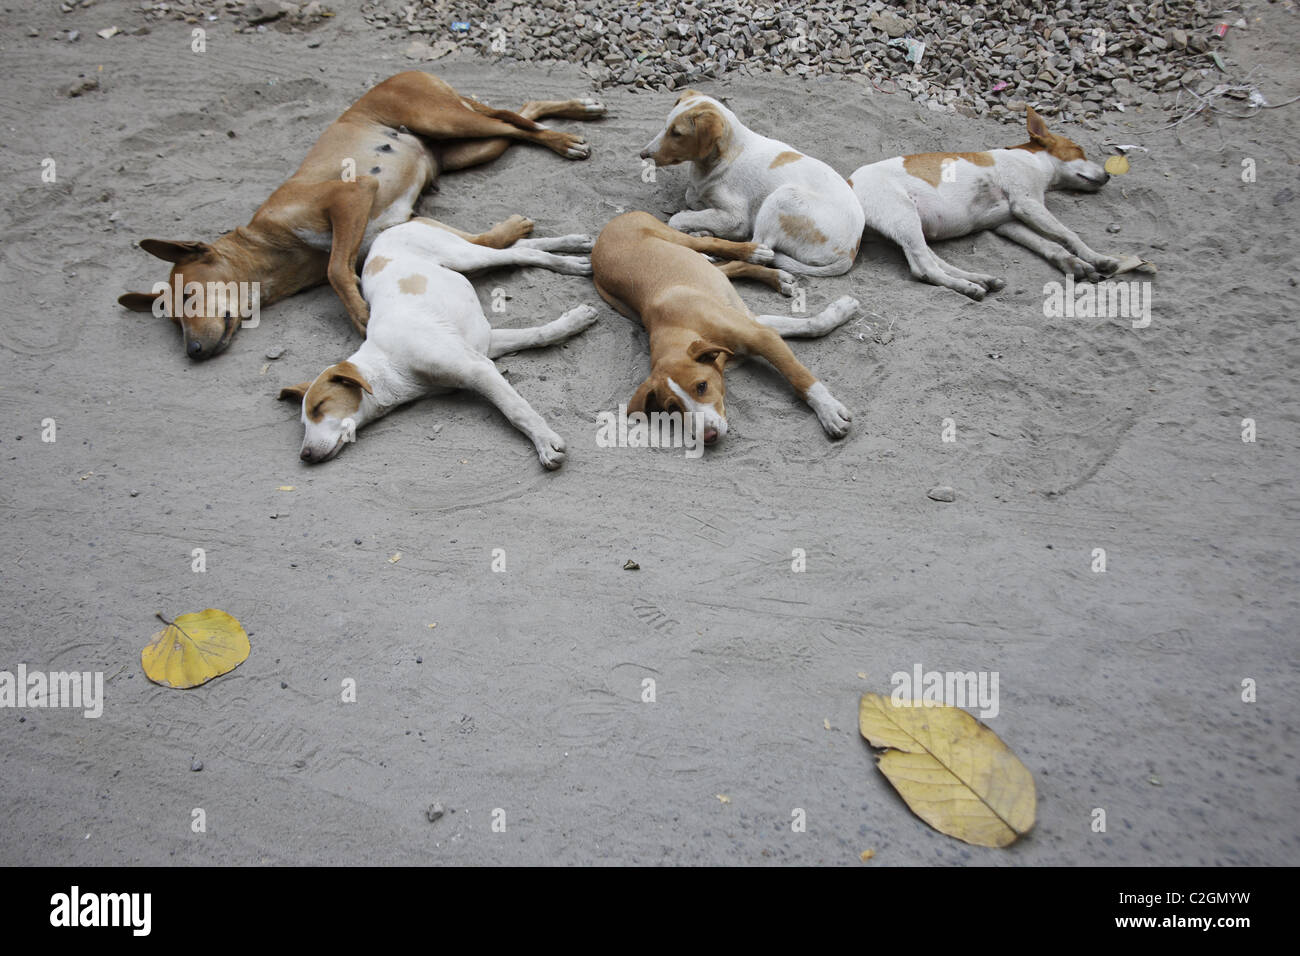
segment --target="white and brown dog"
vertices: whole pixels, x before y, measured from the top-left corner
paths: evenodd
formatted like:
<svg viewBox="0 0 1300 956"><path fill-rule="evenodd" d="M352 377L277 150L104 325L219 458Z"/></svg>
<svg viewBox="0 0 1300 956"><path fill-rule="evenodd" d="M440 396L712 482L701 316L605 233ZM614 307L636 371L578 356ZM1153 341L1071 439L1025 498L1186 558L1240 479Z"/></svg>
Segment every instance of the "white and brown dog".
<svg viewBox="0 0 1300 956"><path fill-rule="evenodd" d="M548 129L535 120L550 116L585 120L604 114L604 106L591 99L528 102L518 113L490 107L461 94L437 76L412 70L384 80L365 94L324 131L297 171L258 208L248 224L209 242L144 239L139 244L144 251L174 264L166 287L186 290L186 303L172 302L168 315L181 327L188 357L202 361L224 350L241 324L225 290L241 283L257 287L262 306L328 280L344 304L356 329L364 335L368 311L357 280L356 264L380 231L409 219L422 192L443 172L484 164L501 155L515 141L540 144L569 159L585 159L590 151L580 135ZM137 311L155 311L160 292L122 294L118 303Z"/></svg>
<svg viewBox="0 0 1300 956"><path fill-rule="evenodd" d="M855 261L865 222L861 210L845 180L826 164L784 143L749 130L723 103L689 88L680 95L663 129L639 154L661 166L691 162L691 177L685 198L690 211L677 212L667 224L685 233L759 243L776 251L774 265L795 274L826 276L845 274Z"/></svg>
<svg viewBox="0 0 1300 956"><path fill-rule="evenodd" d="M1032 107L1027 110L1028 142L1014 147L970 153L927 153L892 158L858 168L848 180L864 211L867 228L901 245L914 277L950 288L978 300L1006 285L1001 277L965 271L943 260L929 248L926 241L950 239L989 229L1035 252L1068 273L1094 281L1120 267L1117 259L1097 253L1045 208L1045 193L1052 188L1094 192L1106 184L1110 175L1099 165L1087 160L1082 149L1066 137L1051 133Z"/></svg>
<svg viewBox="0 0 1300 956"><path fill-rule="evenodd" d="M502 376L491 359L507 353L562 342L593 324L598 316L593 306L579 305L546 325L524 329L492 329L472 285L461 273L505 266L536 266L571 275L590 275L590 259L553 253L590 251L590 236L523 239L504 249L473 243L474 238L430 220L417 218L379 234L363 267L362 290L371 312L364 343L346 360L326 368L315 380L282 389L278 397L300 401L305 434L300 459L314 464L334 458L364 425L413 400L462 388L479 392L497 406L515 427L531 438L543 467L557 469L565 458L565 443Z"/></svg>
<svg viewBox="0 0 1300 956"><path fill-rule="evenodd" d="M652 370L627 404L627 414L661 412L681 414L695 439L711 444L727 434L724 371L729 360L757 354L772 364L816 414L828 436L842 438L850 429L851 413L796 357L783 338L823 336L845 322L858 310L858 301L845 295L817 315L802 318L752 314L731 285L731 278L749 278L777 285L774 270L756 263L770 259L771 252L754 244L686 235L645 212L629 212L615 218L602 230L592 251L593 280L600 295L624 316L640 320L649 333ZM732 260L715 266L705 255Z"/></svg>

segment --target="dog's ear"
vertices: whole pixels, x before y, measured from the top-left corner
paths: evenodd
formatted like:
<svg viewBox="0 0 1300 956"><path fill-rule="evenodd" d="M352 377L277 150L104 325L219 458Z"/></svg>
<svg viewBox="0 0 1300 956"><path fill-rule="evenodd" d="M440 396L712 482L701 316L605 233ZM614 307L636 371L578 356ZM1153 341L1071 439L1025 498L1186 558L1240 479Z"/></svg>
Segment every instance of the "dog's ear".
<svg viewBox="0 0 1300 956"><path fill-rule="evenodd" d="M165 261L180 264L192 261L201 258L211 251L211 247L205 243L196 241L173 241L154 239L144 239L139 242L140 248L152 255Z"/></svg>
<svg viewBox="0 0 1300 956"><path fill-rule="evenodd" d="M642 383L629 401L627 407L627 414L646 413L659 410L659 402L654 390L654 376L652 375Z"/></svg>
<svg viewBox="0 0 1300 956"><path fill-rule="evenodd" d="M720 370L729 358L734 356L734 352L729 349L697 339L688 348L688 354L694 361L706 364L716 364Z"/></svg>
<svg viewBox="0 0 1300 956"><path fill-rule="evenodd" d="M684 100L688 98L705 95L699 91L692 88L687 88L680 93L675 103L676 106Z"/></svg>
<svg viewBox="0 0 1300 956"><path fill-rule="evenodd" d="M701 158L707 157L717 149L725 130L725 122L723 117L716 109L709 105L703 105L692 111L691 116L696 133Z"/></svg>
<svg viewBox="0 0 1300 956"><path fill-rule="evenodd" d="M1041 116L1031 106L1026 109L1027 129L1032 141L1041 145L1048 145L1053 137Z"/></svg>
<svg viewBox="0 0 1300 956"><path fill-rule="evenodd" d="M117 301L121 305L135 312L152 312L154 303L162 294L161 292L146 293L134 292L129 292L119 296Z"/></svg>
<svg viewBox="0 0 1300 956"><path fill-rule="evenodd" d="M276 397L280 400L290 400L301 401L312 384L311 382L303 382L298 384L282 388Z"/></svg>
<svg viewBox="0 0 1300 956"><path fill-rule="evenodd" d="M345 361L335 364L329 381L358 386L368 394L373 394L373 390L358 368L349 361Z"/></svg>

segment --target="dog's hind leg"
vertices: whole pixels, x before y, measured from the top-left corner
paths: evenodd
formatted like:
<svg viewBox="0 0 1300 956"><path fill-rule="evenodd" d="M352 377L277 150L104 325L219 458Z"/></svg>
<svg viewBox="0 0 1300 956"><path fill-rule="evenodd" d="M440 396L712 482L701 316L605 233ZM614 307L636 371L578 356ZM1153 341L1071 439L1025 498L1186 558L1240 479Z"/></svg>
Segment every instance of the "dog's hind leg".
<svg viewBox="0 0 1300 956"><path fill-rule="evenodd" d="M490 162L501 156L513 141L503 137L449 143L442 147L440 153L440 167L443 172L455 171ZM563 101L538 101L526 103L516 114L531 121L552 116L569 119L590 119L605 114L605 107L590 97Z"/></svg>
<svg viewBox="0 0 1300 956"><path fill-rule="evenodd" d="M530 234L534 226L534 221L516 214L501 222L495 224L488 230L479 234L473 234L436 220L425 217L418 217L414 220L449 232L473 244L495 249L500 249L509 247Z"/></svg>
<svg viewBox="0 0 1300 956"><path fill-rule="evenodd" d="M747 279L763 283L787 297L795 295L795 276L789 272L752 263L733 260L715 264L720 271L730 279Z"/></svg>
<svg viewBox="0 0 1300 956"><path fill-rule="evenodd" d="M534 445L541 463L546 468L552 470L560 467L565 458L565 445L563 439L551 429L537 412L510 385L488 357L479 354L468 357L469 367L463 371L462 387L478 392L494 404L518 430L527 435Z"/></svg>
<svg viewBox="0 0 1300 956"><path fill-rule="evenodd" d="M984 276L988 283L973 280L953 274L953 269L929 248L924 236L920 220L913 214L886 219L869 216L867 225L901 247L908 262L911 273L915 278L949 288L976 300L982 300L991 287L1002 288L1004 281L992 276Z"/></svg>
<svg viewBox="0 0 1300 956"><path fill-rule="evenodd" d="M806 317L793 317L762 314L754 316L757 322L775 331L784 338L802 337L807 338L824 336L844 323L858 311L860 304L858 300L850 296L842 296L816 316Z"/></svg>
<svg viewBox="0 0 1300 956"><path fill-rule="evenodd" d="M674 227L671 233L656 234L661 238L689 248L704 255L727 260L737 260L760 265L771 265L774 254L771 248L752 242L743 242L709 236L696 236L690 235Z"/></svg>
<svg viewBox="0 0 1300 956"><path fill-rule="evenodd" d="M492 329L488 354L492 359L502 355L527 349L538 348L560 343L578 334L596 322L599 313L590 305L581 305L570 310L557 319L543 325L524 329Z"/></svg>

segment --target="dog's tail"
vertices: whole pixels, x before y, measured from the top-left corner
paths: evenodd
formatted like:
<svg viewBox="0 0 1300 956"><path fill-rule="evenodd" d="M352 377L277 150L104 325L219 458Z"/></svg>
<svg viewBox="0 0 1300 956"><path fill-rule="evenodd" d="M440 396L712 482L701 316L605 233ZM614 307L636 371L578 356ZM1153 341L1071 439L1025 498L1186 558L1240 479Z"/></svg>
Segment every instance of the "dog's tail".
<svg viewBox="0 0 1300 956"><path fill-rule="evenodd" d="M830 264L819 266L810 265L794 259L782 253L776 252L772 263L773 267L785 270L794 274L818 277L823 276L835 276L847 273L853 265L853 259L849 257L843 257Z"/></svg>
<svg viewBox="0 0 1300 956"><path fill-rule="evenodd" d="M494 108L467 97L462 97L462 102L476 112L508 123L522 129L529 131L541 130L547 128L513 111Z"/></svg>

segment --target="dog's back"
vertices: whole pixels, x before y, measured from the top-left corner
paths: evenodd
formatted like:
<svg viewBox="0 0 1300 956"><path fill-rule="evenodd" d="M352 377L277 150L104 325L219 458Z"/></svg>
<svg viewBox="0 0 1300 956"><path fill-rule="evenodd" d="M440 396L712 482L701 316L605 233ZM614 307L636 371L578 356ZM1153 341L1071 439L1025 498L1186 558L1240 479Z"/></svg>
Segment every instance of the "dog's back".
<svg viewBox="0 0 1300 956"><path fill-rule="evenodd" d="M605 226L592 249L591 257L594 283L601 296L625 316L640 318L647 326L656 319L693 312L703 307L727 307L746 312L745 307L726 276L703 255L675 241L678 232L648 213L637 211L618 216Z"/></svg>
<svg viewBox="0 0 1300 956"><path fill-rule="evenodd" d="M376 238L362 272L362 292L372 311L366 337L392 356L428 351L432 348L458 348L461 342L480 353L486 353L491 330L472 284L466 277L441 264L449 248L465 241L449 232L416 219L388 229Z"/></svg>

